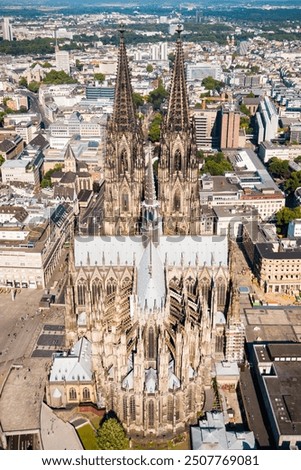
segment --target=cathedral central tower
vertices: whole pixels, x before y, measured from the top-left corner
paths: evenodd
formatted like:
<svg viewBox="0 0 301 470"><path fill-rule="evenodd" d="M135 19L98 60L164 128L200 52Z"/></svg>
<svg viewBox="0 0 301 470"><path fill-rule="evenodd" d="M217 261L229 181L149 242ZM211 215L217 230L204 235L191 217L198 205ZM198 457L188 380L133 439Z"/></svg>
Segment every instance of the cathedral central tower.
<svg viewBox="0 0 301 470"><path fill-rule="evenodd" d="M162 130L158 171L158 198L160 202L161 213L163 220L163 228L164 234L197 234L199 230L199 211L200 213L198 166L196 155L197 148L196 144L194 122L190 119L184 65L184 56L181 38L181 26L177 28L178 37L176 47L176 53L170 91L167 114L164 121Z"/></svg>
<svg viewBox="0 0 301 470"><path fill-rule="evenodd" d="M120 28L120 41L115 92L114 110L112 116L108 121L107 132L106 151L104 165L105 192L104 199L104 234L109 235L124 235L138 233L141 214L141 204L143 197L144 169L143 137L140 123L137 118L130 78L130 73L124 39L124 30Z"/></svg>

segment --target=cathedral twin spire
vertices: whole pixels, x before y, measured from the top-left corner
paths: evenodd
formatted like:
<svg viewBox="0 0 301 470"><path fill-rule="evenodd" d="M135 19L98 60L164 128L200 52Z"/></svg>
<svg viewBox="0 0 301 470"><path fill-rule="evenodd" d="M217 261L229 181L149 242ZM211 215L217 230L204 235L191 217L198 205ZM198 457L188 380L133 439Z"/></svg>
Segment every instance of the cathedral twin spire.
<svg viewBox="0 0 301 470"><path fill-rule="evenodd" d="M166 128L171 131L175 130L177 132L185 130L189 127L189 111L187 94L184 61L184 55L181 37L182 28L179 24L176 31L178 35L174 66L174 71L171 84L166 123Z"/></svg>
<svg viewBox="0 0 301 470"><path fill-rule="evenodd" d="M117 70L117 74L115 92L114 110L113 111L112 122L118 132L132 132L136 130L137 126L136 112L133 100L133 95L131 83L130 74L124 38L124 29L122 26L119 31L120 33L120 41L118 61Z"/></svg>
<svg viewBox="0 0 301 470"><path fill-rule="evenodd" d="M147 176L145 172L144 141L141 125L137 117L124 38L124 28L121 27L113 114L109 121L107 129L107 142L105 164L105 233L114 233L118 224L118 233L125 234L134 232L139 233L143 216L142 203L143 199L149 206L155 199L155 190L153 186L153 176L148 165ZM195 233L197 226L192 227L192 221L198 217L199 198L198 183L198 169L195 163L196 146L190 119L185 75L183 47L181 37L182 28L178 26L177 31L178 37L176 45L176 52L173 75L171 82L167 112L163 122L161 141L159 152L158 177L158 197L162 217L165 221L165 233ZM183 227L179 229L179 220ZM132 229L127 228L130 224Z"/></svg>

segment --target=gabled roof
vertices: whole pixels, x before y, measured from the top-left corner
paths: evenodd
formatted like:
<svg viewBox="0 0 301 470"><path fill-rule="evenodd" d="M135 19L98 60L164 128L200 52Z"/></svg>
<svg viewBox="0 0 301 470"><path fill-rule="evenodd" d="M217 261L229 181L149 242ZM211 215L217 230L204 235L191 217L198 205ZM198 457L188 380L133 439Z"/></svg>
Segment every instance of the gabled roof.
<svg viewBox="0 0 301 470"><path fill-rule="evenodd" d="M48 141L42 134L38 134L35 138L31 140L29 144L32 146L40 148L41 150L49 146L49 142Z"/></svg>
<svg viewBox="0 0 301 470"><path fill-rule="evenodd" d="M54 359L50 375L49 382L63 381L70 382L85 381L83 382L91 381L93 377L92 366L92 345L86 338L82 337L74 346L68 355L61 354L54 357Z"/></svg>

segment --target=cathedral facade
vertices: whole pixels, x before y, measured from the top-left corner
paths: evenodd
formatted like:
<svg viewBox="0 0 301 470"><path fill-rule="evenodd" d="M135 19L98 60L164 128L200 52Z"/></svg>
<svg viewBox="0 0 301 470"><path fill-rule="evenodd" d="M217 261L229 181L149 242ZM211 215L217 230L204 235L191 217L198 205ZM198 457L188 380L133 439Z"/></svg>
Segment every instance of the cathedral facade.
<svg viewBox="0 0 301 470"><path fill-rule="evenodd" d="M97 404L116 413L130 435L165 437L183 431L188 424L195 421L204 404L206 390L211 387L213 361L224 360L226 331L231 322L228 310L230 287L228 242L227 237L203 236L199 235L199 183L194 124L190 121L184 69L183 48L179 30L167 113L163 124L159 155L157 192L153 172L152 149L145 144L133 101L129 70L123 34L121 30L114 110L107 127L107 144L104 167L105 177L103 235L88 237L75 236L69 259L69 275L66 294L66 330L67 342L70 347L83 337L92 343L92 360Z"/></svg>

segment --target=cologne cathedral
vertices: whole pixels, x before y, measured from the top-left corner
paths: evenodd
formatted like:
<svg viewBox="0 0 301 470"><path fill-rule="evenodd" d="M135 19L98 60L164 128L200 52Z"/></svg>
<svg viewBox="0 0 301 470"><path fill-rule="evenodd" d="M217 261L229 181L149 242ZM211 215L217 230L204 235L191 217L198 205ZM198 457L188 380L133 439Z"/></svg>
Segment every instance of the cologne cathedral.
<svg viewBox="0 0 301 470"><path fill-rule="evenodd" d="M101 235L91 237L75 236L71 251L66 299L66 328L67 342L70 347L83 336L91 343L97 405L115 411L129 435L163 437L182 432L189 423L196 422L197 415L203 408L206 392L211 387L213 362L224 360L227 355L227 334L240 320L227 313L231 304L231 285L228 264L229 254L227 237L200 235L199 169L197 160L194 122L190 117L186 86L182 40L179 28L167 109L162 127L156 182L154 176L152 147L145 142L132 97L132 88L123 30L121 30L116 83L114 109L107 123L107 136L104 166L103 222Z"/></svg>

